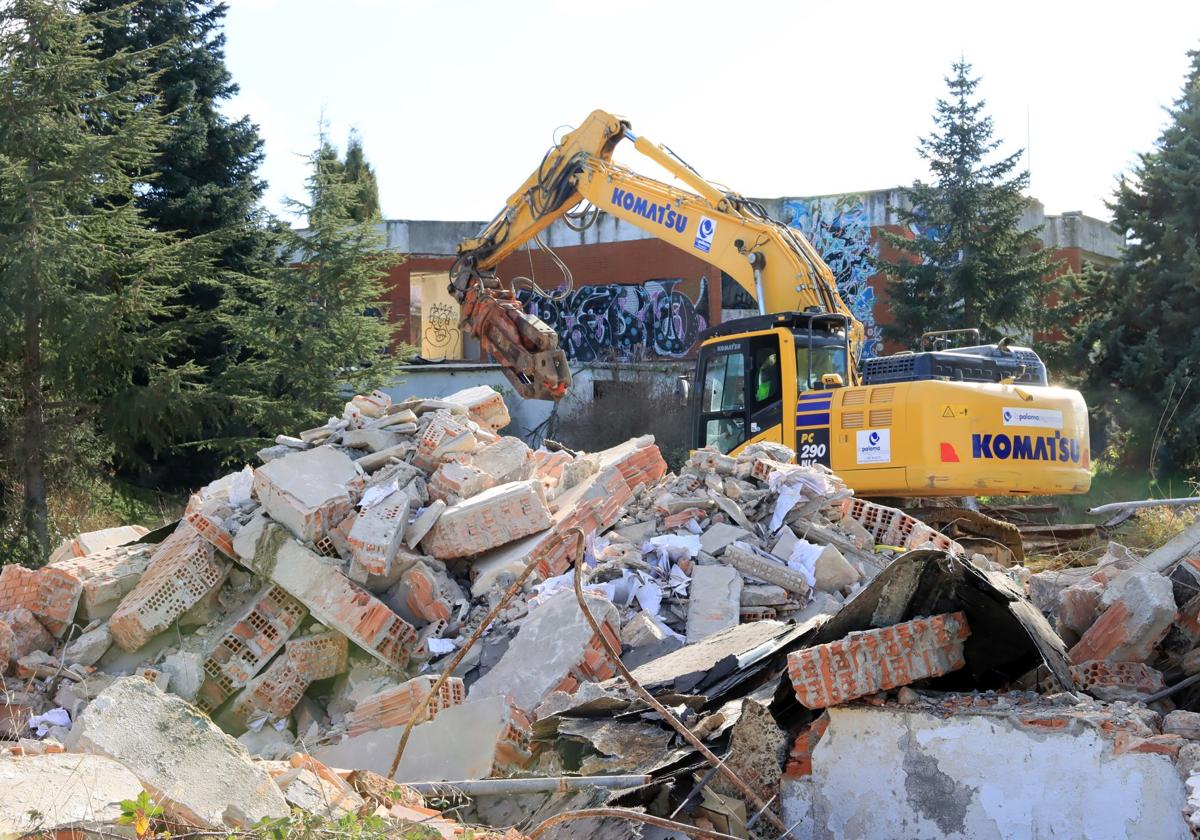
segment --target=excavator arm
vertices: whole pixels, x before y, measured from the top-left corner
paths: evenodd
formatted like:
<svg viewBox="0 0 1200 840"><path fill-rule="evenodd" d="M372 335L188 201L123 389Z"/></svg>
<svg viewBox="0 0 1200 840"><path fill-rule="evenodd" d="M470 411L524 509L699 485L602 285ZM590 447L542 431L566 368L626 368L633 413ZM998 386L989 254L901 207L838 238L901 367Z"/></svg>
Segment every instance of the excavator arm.
<svg viewBox="0 0 1200 840"><path fill-rule="evenodd" d="M463 307L463 325L504 365L507 377L524 397L559 399L570 385L570 374L554 333L544 323L523 311L513 292L503 288L494 270L504 258L537 238L542 231L583 200L717 266L754 297L761 312L818 311L843 315L850 326L850 358L857 358L864 330L839 295L831 271L803 236L771 218L756 202L711 184L669 150L633 134L626 120L595 110L581 126L563 137L478 237L461 242L449 289ZM611 161L613 149L625 138L640 152L667 169L694 193L645 177Z"/></svg>

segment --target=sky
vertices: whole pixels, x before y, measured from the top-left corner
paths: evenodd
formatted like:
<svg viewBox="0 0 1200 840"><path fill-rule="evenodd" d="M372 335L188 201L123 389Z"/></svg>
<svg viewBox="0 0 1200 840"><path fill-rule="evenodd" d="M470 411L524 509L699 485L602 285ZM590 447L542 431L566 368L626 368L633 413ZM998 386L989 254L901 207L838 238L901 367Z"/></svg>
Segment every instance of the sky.
<svg viewBox="0 0 1200 840"><path fill-rule="evenodd" d="M750 197L807 196L887 188L928 176L915 142L932 130L932 115L953 61L963 56L972 62L1004 153L1026 147L1032 194L1052 213L1078 210L1107 220L1106 204L1121 173L1129 171L1160 134L1188 68L1187 50L1200 48L1200 4L1197 0L1125 2L861 2L850 3L641 0L337 0L227 0L227 64L241 92L223 108L233 118L248 114L265 140L268 208L286 214L285 198L302 198L307 155L316 147L322 120L339 148L356 128L378 177L383 215L390 219L485 220L495 215L561 132L598 108L627 117L636 132L671 147L705 176ZM614 158L654 178L663 174L624 143Z"/></svg>

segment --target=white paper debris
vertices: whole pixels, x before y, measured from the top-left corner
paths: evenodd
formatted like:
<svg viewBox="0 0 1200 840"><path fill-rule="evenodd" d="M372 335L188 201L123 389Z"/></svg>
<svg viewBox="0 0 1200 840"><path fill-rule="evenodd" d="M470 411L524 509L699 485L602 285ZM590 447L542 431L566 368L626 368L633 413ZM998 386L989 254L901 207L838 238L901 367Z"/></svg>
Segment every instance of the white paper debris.
<svg viewBox="0 0 1200 840"><path fill-rule="evenodd" d="M30 716L29 725L38 737L46 737L51 726L69 727L71 723L69 713L61 707L56 707L43 714Z"/></svg>
<svg viewBox="0 0 1200 840"><path fill-rule="evenodd" d="M363 510L367 510L392 494L398 490L398 479L393 479L389 484L377 485L366 490L358 504L358 507Z"/></svg>
<svg viewBox="0 0 1200 840"><path fill-rule="evenodd" d="M252 486L254 470L247 464L240 472L234 474L229 488L229 502L234 507L248 507L252 500Z"/></svg>
<svg viewBox="0 0 1200 840"><path fill-rule="evenodd" d="M802 538L797 541L789 556L787 563L788 567L801 573L810 587L815 586L815 563L817 559L824 550L822 546L810 543Z"/></svg>
<svg viewBox="0 0 1200 840"><path fill-rule="evenodd" d="M431 654L436 655L444 655L452 652L457 648L453 639L447 639L433 637L426 639L426 646Z"/></svg>

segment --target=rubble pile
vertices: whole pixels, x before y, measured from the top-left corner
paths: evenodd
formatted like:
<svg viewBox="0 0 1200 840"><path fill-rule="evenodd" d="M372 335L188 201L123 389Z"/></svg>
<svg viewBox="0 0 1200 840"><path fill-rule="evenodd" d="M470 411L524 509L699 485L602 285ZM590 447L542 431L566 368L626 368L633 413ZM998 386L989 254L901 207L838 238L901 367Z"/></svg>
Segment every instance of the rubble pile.
<svg viewBox="0 0 1200 840"><path fill-rule="evenodd" d="M432 825L446 837L465 829L425 807L424 795L453 800L460 818L502 831L603 804L742 836L890 836L886 827L845 804L893 790L895 815L942 835L1055 833L1059 818L996 806L992 771L970 739L996 738L1021 776L1054 739L1058 775L1098 766L1114 781L1138 772L1137 798L1080 809L1062 836L1084 836L1100 820L1134 819L1173 796L1159 836L1188 836L1185 821L1200 805L1200 716L1150 695L1200 669L1200 532L1186 534L1144 559L1115 544L1095 567L1038 573L996 565L899 510L856 498L835 475L774 443L755 443L735 457L700 449L674 475L649 436L590 454L551 444L536 450L502 432L510 420L501 394L481 385L439 399L356 396L339 417L260 451L260 463L197 490L173 529L109 529L68 540L40 570L7 564L0 573L0 780L26 781L24 799L0 806L0 832L112 823L112 804L148 792L171 824L240 829L299 810L334 820L353 814ZM895 768L870 758L877 738L887 742ZM544 836L573 836L581 827L564 821Z"/></svg>

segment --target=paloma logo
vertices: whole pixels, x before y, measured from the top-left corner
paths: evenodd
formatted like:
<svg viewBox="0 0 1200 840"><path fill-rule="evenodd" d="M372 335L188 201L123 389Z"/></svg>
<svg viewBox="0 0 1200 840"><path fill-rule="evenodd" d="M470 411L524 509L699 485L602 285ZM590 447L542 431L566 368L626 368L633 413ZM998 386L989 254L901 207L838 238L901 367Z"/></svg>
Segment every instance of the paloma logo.
<svg viewBox="0 0 1200 840"><path fill-rule="evenodd" d="M1037 427L1041 428L1063 429L1063 414L1060 410L1014 407L1004 407L1001 413L1002 421L1005 426Z"/></svg>
<svg viewBox="0 0 1200 840"><path fill-rule="evenodd" d="M879 463L887 463L891 461L890 444L890 430L885 429L881 430L865 430L856 432L856 455L858 464Z"/></svg>
<svg viewBox="0 0 1200 840"><path fill-rule="evenodd" d="M716 228L716 222L710 218L701 216L699 223L696 236L694 242L694 247L702 252L709 253L711 249Z"/></svg>

